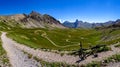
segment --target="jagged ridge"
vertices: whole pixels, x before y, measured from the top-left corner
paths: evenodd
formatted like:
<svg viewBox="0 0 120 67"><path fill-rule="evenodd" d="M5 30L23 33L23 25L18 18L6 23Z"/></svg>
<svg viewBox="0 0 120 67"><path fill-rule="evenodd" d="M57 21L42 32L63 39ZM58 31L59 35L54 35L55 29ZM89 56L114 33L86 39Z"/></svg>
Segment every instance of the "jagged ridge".
<svg viewBox="0 0 120 67"><path fill-rule="evenodd" d="M65 28L60 22L53 17L49 15L46 14L42 15L41 14L34 11L31 12L31 13L27 15L28 14L20 14L14 15L4 16L0 16L1 23L2 22L3 22L12 26L13 26L13 27L17 25L18 26L26 28Z"/></svg>

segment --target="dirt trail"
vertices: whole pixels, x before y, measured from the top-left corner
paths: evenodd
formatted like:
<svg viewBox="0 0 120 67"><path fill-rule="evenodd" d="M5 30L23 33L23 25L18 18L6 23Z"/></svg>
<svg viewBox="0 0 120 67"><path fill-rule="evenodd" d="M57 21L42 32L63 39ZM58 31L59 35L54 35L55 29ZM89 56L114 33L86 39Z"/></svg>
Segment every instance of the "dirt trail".
<svg viewBox="0 0 120 67"><path fill-rule="evenodd" d="M24 52L16 47L14 42L10 40L10 39L6 37L6 33L2 33L1 37L3 44L3 48L6 50L7 54L8 58L9 57L10 62L12 66L13 67L40 67L40 63L39 63L33 59L31 58L32 59L28 58L28 55L26 54L24 54Z"/></svg>
<svg viewBox="0 0 120 67"><path fill-rule="evenodd" d="M46 32L42 33L41 36L45 38L52 44L57 47L61 47L62 48L74 46L79 46L79 43L77 43L73 45L60 46L58 45L54 42L48 37Z"/></svg>
<svg viewBox="0 0 120 67"><path fill-rule="evenodd" d="M116 63L109 63L108 66L105 67L120 67L120 62Z"/></svg>
<svg viewBox="0 0 120 67"><path fill-rule="evenodd" d="M79 57L78 56L74 57L75 56L66 55L66 54L62 56L59 54L54 53L50 52L47 52L39 50L35 50L22 44L20 44L16 42L11 39L6 37L5 33L3 33L1 37L2 37L4 47L8 53L8 55L12 55L10 54L12 50L13 52L12 51L13 55L16 55L13 50L17 50L15 51L18 52L23 55L23 53L21 53L21 50L33 55L34 56L38 57L38 58L48 62L64 62L70 64L77 64L75 62L79 60ZM111 46L112 50L113 51L102 52L97 55L100 57L96 58L92 58L93 56L86 57L88 58L85 60L80 62L79 65L84 64L91 63L89 62L96 61L101 61L107 57L108 57L117 53L120 53L120 49L114 47L114 45ZM12 48L9 48L9 51L7 47L6 49L6 45L8 47L12 46ZM21 59L25 60L23 58L25 57L21 57ZM16 61L15 62L19 61L19 59ZM13 64L15 63L12 61L10 61L14 63ZM9 58L12 59L14 58ZM27 63L22 63L25 64ZM14 47L13 45L14 43ZM6 44L7 42L7 45Z"/></svg>
<svg viewBox="0 0 120 67"><path fill-rule="evenodd" d="M120 62L116 62L118 63L110 63L105 67L120 67ZM111 47L114 53L119 54L120 54L120 48L115 48L112 44L112 47ZM118 42L118 44L119 44L119 43Z"/></svg>

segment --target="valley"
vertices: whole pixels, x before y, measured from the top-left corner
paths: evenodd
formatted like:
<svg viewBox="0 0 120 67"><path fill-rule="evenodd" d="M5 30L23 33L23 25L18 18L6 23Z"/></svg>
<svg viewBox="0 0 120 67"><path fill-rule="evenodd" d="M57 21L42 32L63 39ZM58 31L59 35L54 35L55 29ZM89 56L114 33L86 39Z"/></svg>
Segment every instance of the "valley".
<svg viewBox="0 0 120 67"><path fill-rule="evenodd" d="M4 60L0 62L5 62L2 64L0 64L0 66L4 67L4 65L10 67L56 67L83 67L81 66L88 67L94 67L92 66L101 67L110 67L111 64L115 64L119 66L120 51L119 47L120 43L119 44L120 38L120 30L119 21L117 21L113 24L106 26L97 27L93 28L69 28L64 26L58 21L52 17L48 15L42 15L35 12L30 13L32 14L26 15L29 17L24 16L24 18L20 16L22 15L7 16L1 17L0 21L1 39L1 53L0 57L4 56L5 54L5 58L1 58ZM83 60L81 62L80 59L81 59L77 53L76 54L74 53L79 51L81 47L80 48L81 43L83 47L82 48L86 55L88 54L89 56ZM94 48L93 50L91 49L98 46L96 53L98 54L98 57L94 58L93 59L94 53ZM75 63L78 61L80 61L79 63ZM48 20L43 20L46 19ZM30 24L33 23L35 24ZM103 47L98 47L101 46Z"/></svg>
<svg viewBox="0 0 120 67"><path fill-rule="evenodd" d="M18 43L16 43L15 41L12 41L12 39L10 39L6 37L6 33L2 33L1 39L2 38L3 46L7 52L8 54L8 57L10 57L11 58L10 62L11 62L12 66L15 67L17 66L17 67L21 67L21 64L20 64L22 62L22 64L23 66L26 66L26 63L28 64L28 67L30 66L30 65L34 67L41 67L41 65L40 64L41 64L41 62L45 62L46 65L48 62L54 64L54 65L61 65L62 63L63 65L67 66L68 65L69 67L75 67L78 66L78 64L76 62L80 58L77 56L68 55L65 52L64 55L62 55L58 53L54 53L54 52L48 50L47 51L44 51L43 49L40 49L40 47L35 48L37 46L34 44L35 47L32 47L31 46L23 43L22 43L22 41L21 42L17 40L16 41L18 41L19 43L22 43L22 44L18 44ZM90 64L89 63L91 63L92 61L98 61L98 62L106 59L106 58L109 58L110 56L117 54L120 52L120 49L119 48L115 48L114 45L119 45L119 43L109 46L111 47L111 50L106 52L101 52L101 53L98 53L99 57L98 58L92 58L92 55L87 58L87 59L84 60L85 60L80 62L79 65L88 64L86 67L88 66L89 67ZM18 66L17 63L15 62L16 60L14 60L12 61L12 59L17 59L17 57L16 58L14 57L12 58L12 55L18 56L19 57L18 60L21 60L19 61ZM68 47L64 47L64 49L62 51L66 51L67 48L69 48L69 46ZM54 48L46 48L46 49L55 49L56 51L57 49ZM36 63L35 62L40 63L40 64L39 64L36 66ZM56 46L56 48L59 48L60 49L60 48L63 48L63 47L58 47ZM51 64L48 64L48 66L51 66L52 67L52 65ZM8 50L9 47L11 49L12 48L12 50ZM10 54L9 53L11 51L13 52L13 54L10 53ZM69 51L73 50L73 49L69 49ZM64 61L65 63L64 65L62 62ZM21 59L19 59L20 58L19 56L21 55ZM26 38L27 39L27 37L24 36L24 38ZM16 55L14 53L19 53ZM35 57L38 58L34 60ZM7 46L8 43L10 46ZM27 41L30 44L29 41ZM14 52L14 51L17 51L17 52ZM25 56L25 58L22 57ZM31 63L34 63L31 65ZM15 40L14 38L13 40ZM30 42L32 42L31 40ZM10 45L10 43L12 44ZM6 46L4 46L6 44ZM14 51L12 51L13 49ZM24 53L26 54L24 55ZM27 58L27 56L29 57ZM58 60L58 58L60 59ZM37 61L35 61L35 60L37 60ZM27 61L29 62L27 63ZM29 65L28 63L30 63ZM71 65L72 63L73 65ZM7 34L8 34L10 31ZM78 48L75 48L78 49ZM34 62L31 62L34 61ZM5 38L3 39L3 38ZM4 43L6 43L4 44ZM32 45L32 43L31 44ZM14 46L12 47L12 46ZM11 54L11 56L10 55ZM55 63L55 62L57 62ZM23 63L25 63L23 64ZM35 66L34 65L35 64ZM43 64L43 65L45 65ZM9 36L9 35L8 35ZM23 37L23 36L22 36ZM22 40L22 39L21 39ZM24 44L24 45L23 44ZM54 45L53 45L54 46ZM7 47L6 46L7 46ZM78 47L78 46L77 46ZM85 47L85 46L84 46ZM11 48L10 47L11 47ZM45 47L44 48L45 48ZM6 48L7 48L7 49ZM75 49L74 50L75 50ZM22 51L22 52L21 52ZM23 56L22 55L23 55ZM26 59L25 59L26 58ZM23 60L22 60L23 59ZM32 60L33 59L33 60ZM39 59L39 60L38 60ZM44 60L44 61L43 61ZM99 61L98 61L99 60ZM25 61L25 62L24 62ZM111 61L110 61L111 62ZM38 66L39 65L39 66Z"/></svg>
<svg viewBox="0 0 120 67"><path fill-rule="evenodd" d="M120 67L120 0L0 0L0 67Z"/></svg>

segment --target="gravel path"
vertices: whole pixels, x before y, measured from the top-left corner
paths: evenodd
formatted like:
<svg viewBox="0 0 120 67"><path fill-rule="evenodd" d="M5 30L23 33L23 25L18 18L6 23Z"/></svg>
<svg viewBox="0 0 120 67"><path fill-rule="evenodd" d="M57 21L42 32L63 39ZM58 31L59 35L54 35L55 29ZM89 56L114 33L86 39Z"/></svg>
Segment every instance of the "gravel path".
<svg viewBox="0 0 120 67"><path fill-rule="evenodd" d="M62 56L58 54L50 52L46 52L39 50L35 50L26 46L21 44L21 45L16 44L16 46L22 50L23 50L33 55L34 56L35 56L48 62L65 62L69 64L77 64L75 62L79 60L79 57L78 56L74 57L75 56L64 55ZM102 52L98 54L100 56L97 58L91 58L94 56L91 56L87 57L87 59L83 61L80 62L79 65L85 64L89 63L93 61L101 61L107 57L111 56L117 53L120 53L120 49L116 48L112 45L111 47L112 51Z"/></svg>
<svg viewBox="0 0 120 67"><path fill-rule="evenodd" d="M120 67L120 62L116 63L109 63L108 66L105 67Z"/></svg>
<svg viewBox="0 0 120 67"><path fill-rule="evenodd" d="M120 62L116 62L118 63L110 63L105 67L120 67ZM114 53L119 54L120 54L120 48L116 48L113 46L112 45L112 49ZM119 43L118 42L118 44L119 44Z"/></svg>
<svg viewBox="0 0 120 67"><path fill-rule="evenodd" d="M11 39L6 37L5 33L3 33L1 37L2 37L4 47L8 53L8 55L10 58L10 62L13 64L18 65L18 66L15 67L19 67L19 66L21 64L16 64L17 63L14 63L19 61L19 63L22 62L21 65L22 64L23 65L27 65L25 64L29 65L30 63L30 66L32 62L31 60L27 59L27 56L25 54L24 55L22 51L24 51L28 53L33 55L34 56L38 57L38 58L48 62L64 62L70 64L76 64L75 62L79 60L79 57L78 56L74 57L75 56L66 55L60 56L62 55L50 52L47 52L39 50L35 50L22 44L20 44L16 42ZM94 56L91 56L87 57L87 59L83 61L80 62L79 65L84 64L91 63L89 62L96 61L101 61L107 57L108 57L117 53L120 53L120 49L119 48L115 48L113 44L111 47L112 51L102 52L98 54L98 58L91 58ZM15 55L15 56L17 60L18 61L14 60L13 59L15 58L11 56L14 55ZM30 61L28 61L24 63L23 62L25 62L21 60L25 60L26 59L28 60ZM18 59L18 54L20 57L20 59ZM20 66L20 67L23 67L24 67L24 66ZM30 67L28 66L26 66L26 67ZM17 54L15 53L18 52ZM13 53L12 55L10 54Z"/></svg>
<svg viewBox="0 0 120 67"><path fill-rule="evenodd" d="M40 67L40 63L39 63L33 59L31 58L32 59L28 58L28 55L27 54L23 54L25 53L23 52L17 48L16 49L15 43L8 38L6 37L6 33L2 33L1 37L3 44L3 48L6 50L7 54L8 58L9 57L10 62L12 66L13 67Z"/></svg>

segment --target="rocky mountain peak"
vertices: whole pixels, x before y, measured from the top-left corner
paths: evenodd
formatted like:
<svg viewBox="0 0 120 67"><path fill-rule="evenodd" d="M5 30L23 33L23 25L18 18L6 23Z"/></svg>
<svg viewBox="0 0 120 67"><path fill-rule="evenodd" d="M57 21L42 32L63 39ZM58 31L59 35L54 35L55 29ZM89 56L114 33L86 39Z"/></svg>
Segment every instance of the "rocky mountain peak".
<svg viewBox="0 0 120 67"><path fill-rule="evenodd" d="M53 24L51 23L60 24L60 22L58 20L51 16L47 14L44 14L43 16L46 22L50 23ZM57 22L56 23L56 21L57 21Z"/></svg>
<svg viewBox="0 0 120 67"><path fill-rule="evenodd" d="M42 15L40 13L33 11L27 16L30 18L34 19L38 21L42 21Z"/></svg>
<svg viewBox="0 0 120 67"><path fill-rule="evenodd" d="M28 15L31 16L38 16L39 15L40 17L41 14L35 11L33 11Z"/></svg>
<svg viewBox="0 0 120 67"><path fill-rule="evenodd" d="M10 25L15 26L17 25L22 27L27 28L65 28L60 22L53 17L47 14L45 14L43 15L35 11L33 11L29 14L24 14L16 15L4 16L3 18L3 15L1 21L2 19L6 21L8 21L6 22L12 21L14 24L12 24ZM15 25L13 25L15 24L17 24Z"/></svg>
<svg viewBox="0 0 120 67"><path fill-rule="evenodd" d="M118 19L114 22L119 23L120 23L120 19Z"/></svg>

